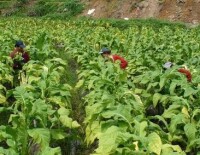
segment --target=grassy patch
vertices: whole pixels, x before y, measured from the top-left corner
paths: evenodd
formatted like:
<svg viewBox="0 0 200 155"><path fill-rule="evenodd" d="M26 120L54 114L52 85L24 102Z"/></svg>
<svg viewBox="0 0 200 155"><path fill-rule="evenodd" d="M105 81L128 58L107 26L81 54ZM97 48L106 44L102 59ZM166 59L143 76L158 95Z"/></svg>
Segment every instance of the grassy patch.
<svg viewBox="0 0 200 155"><path fill-rule="evenodd" d="M120 19L103 19L105 18L99 19L95 19L84 17L80 18L79 17L80 24L83 21L94 21L92 26L102 26L107 27L109 26L118 28L122 30L126 29L133 26L143 27L144 26L149 26L155 29L158 29L162 27L167 26L171 28L171 29L180 28L187 28L186 24L185 24L181 22L172 22L165 20L161 20L152 18L146 19L132 19L128 20ZM79 22L75 22L78 24L79 24Z"/></svg>
<svg viewBox="0 0 200 155"><path fill-rule="evenodd" d="M32 9L32 12L34 12L34 15L37 16L45 16L53 18L58 18L62 19L68 17L75 16L83 11L84 8L82 3L78 0L69 0L65 2L53 1L39 0Z"/></svg>

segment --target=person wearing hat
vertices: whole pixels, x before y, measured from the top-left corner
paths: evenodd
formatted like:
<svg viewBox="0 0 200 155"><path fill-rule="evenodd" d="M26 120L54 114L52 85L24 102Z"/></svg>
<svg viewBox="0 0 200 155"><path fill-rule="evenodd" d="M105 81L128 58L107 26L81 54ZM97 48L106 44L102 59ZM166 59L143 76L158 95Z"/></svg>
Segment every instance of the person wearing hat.
<svg viewBox="0 0 200 155"><path fill-rule="evenodd" d="M189 70L185 68L182 68L178 69L178 71L179 72L185 75L186 77L188 82L191 82L192 80L192 76ZM172 67L174 64L171 62L166 62L163 66L164 69L168 69Z"/></svg>
<svg viewBox="0 0 200 155"><path fill-rule="evenodd" d="M128 63L125 59L120 56L115 54L113 55L111 54L111 50L107 48L104 47L104 49L103 47L99 53L100 54L105 58L109 58L112 62L119 61L120 61L120 66L123 70L124 69L127 67Z"/></svg>
<svg viewBox="0 0 200 155"><path fill-rule="evenodd" d="M20 69L18 70L22 69L23 64L28 62L30 60L30 56L29 56L28 52L24 51L25 46L26 47L22 41L21 40L17 40L19 41L16 41L15 48L10 54L10 56L13 60L14 64L13 65L13 69Z"/></svg>

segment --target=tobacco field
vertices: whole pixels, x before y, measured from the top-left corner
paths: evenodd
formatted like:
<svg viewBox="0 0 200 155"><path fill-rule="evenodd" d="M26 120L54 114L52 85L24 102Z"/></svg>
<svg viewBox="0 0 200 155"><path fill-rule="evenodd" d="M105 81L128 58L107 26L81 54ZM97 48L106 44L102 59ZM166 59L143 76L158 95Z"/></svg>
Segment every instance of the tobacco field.
<svg viewBox="0 0 200 155"><path fill-rule="evenodd" d="M67 21L27 18L1 18L0 23L0 123L0 154L11 155L25 155L29 154L40 155L80 154L103 155L195 155L200 154L200 41L200 28L191 29L187 28L163 26L156 29L152 26L141 26L133 25L123 29L111 25L108 21L88 20ZM16 76L12 67L13 61L9 56L14 47L15 41L21 39L27 45L26 49L30 55L31 59ZM124 70L120 69L119 63L106 62L99 54L100 49L105 46L111 48L112 52L123 56L128 62L128 67ZM73 59L76 66L74 73L78 77L74 84L68 80L70 74L68 61ZM192 72L192 82L188 82L184 75L176 70L184 65ZM175 62L175 67L165 71L162 66L167 61ZM74 106L72 101L78 94L82 101ZM90 150L86 153L85 149Z"/></svg>

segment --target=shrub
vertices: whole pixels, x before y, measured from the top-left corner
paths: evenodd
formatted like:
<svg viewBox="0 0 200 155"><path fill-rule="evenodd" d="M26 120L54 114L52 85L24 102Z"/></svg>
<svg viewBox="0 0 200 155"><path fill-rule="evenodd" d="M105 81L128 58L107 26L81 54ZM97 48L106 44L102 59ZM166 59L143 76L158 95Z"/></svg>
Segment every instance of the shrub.
<svg viewBox="0 0 200 155"><path fill-rule="evenodd" d="M45 0L41 0L37 2L35 7L34 10L36 16L44 16L48 15L49 17L54 16L55 13L57 17L57 14L63 14L62 16L66 17L67 16L74 16L80 13L81 13L84 8L82 2L81 4L79 0L69 0L65 2L57 2L51 3L53 2L46 2Z"/></svg>

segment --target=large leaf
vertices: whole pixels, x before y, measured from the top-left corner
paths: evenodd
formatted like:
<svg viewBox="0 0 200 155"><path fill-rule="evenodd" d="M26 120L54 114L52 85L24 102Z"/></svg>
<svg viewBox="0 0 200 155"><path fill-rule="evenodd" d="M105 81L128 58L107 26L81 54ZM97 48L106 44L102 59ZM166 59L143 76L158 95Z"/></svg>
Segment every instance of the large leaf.
<svg viewBox="0 0 200 155"><path fill-rule="evenodd" d="M42 150L40 154L43 155L61 155L61 149L58 147L53 148L47 147L43 150Z"/></svg>
<svg viewBox="0 0 200 155"><path fill-rule="evenodd" d="M70 110L63 108L65 107L61 107L58 111L59 116L60 115L59 119L64 126L67 127L72 128L76 128L80 126L77 121L73 121L72 118L71 118L68 116L70 112L68 111Z"/></svg>
<svg viewBox="0 0 200 155"><path fill-rule="evenodd" d="M176 93L174 92L177 85L178 85L176 81L175 82L173 81L170 86L169 91L170 89L170 95L174 95Z"/></svg>
<svg viewBox="0 0 200 155"><path fill-rule="evenodd" d="M196 131L197 133L196 125L192 123L189 123L185 125L184 128L185 133L189 141L195 140L196 138Z"/></svg>
<svg viewBox="0 0 200 155"><path fill-rule="evenodd" d="M148 146L148 150L151 154L153 152L157 154L158 155L160 155L162 147L162 142L160 136L156 133L154 132L148 135L148 143L149 141Z"/></svg>
<svg viewBox="0 0 200 155"><path fill-rule="evenodd" d="M118 105L116 111L115 109L111 109L104 112L103 111L101 115L105 118L109 118L114 117L118 118L118 120L122 120L121 119L128 123L131 129L132 129L132 127L131 123L133 119L132 120L131 114L131 110L132 110L130 105Z"/></svg>
<svg viewBox="0 0 200 155"><path fill-rule="evenodd" d="M200 138L195 138L197 139L192 140L187 147L187 150L191 150L193 148L200 148Z"/></svg>
<svg viewBox="0 0 200 155"><path fill-rule="evenodd" d="M177 145L165 144L163 145L162 146L162 155L176 155L174 154L179 155L186 155L182 150L180 147L180 146Z"/></svg>
<svg viewBox="0 0 200 155"><path fill-rule="evenodd" d="M158 93L155 93L153 96L153 103L154 107L156 107L159 101L162 97L162 95Z"/></svg>
<svg viewBox="0 0 200 155"><path fill-rule="evenodd" d="M121 131L120 128L116 127L117 126L113 126L111 127L106 131L105 132L100 134L99 137L99 147L95 150L97 153L98 154L110 154L114 153L120 143L124 143L125 142L132 137L132 135L128 133L124 132Z"/></svg>
<svg viewBox="0 0 200 155"><path fill-rule="evenodd" d="M135 128L134 126L137 135L141 137L145 137L147 133L146 129L148 125L146 121L139 122L136 120L134 120L135 126Z"/></svg>
<svg viewBox="0 0 200 155"><path fill-rule="evenodd" d="M165 109L164 113L161 115L165 118L170 118L175 115L179 113L180 113L180 107L182 106L178 105L172 104L174 105L169 105L171 106L167 109Z"/></svg>
<svg viewBox="0 0 200 155"><path fill-rule="evenodd" d="M3 155L19 155L18 151L17 153L16 150L12 149L13 148L5 149L2 147L0 147L0 154Z"/></svg>
<svg viewBox="0 0 200 155"><path fill-rule="evenodd" d="M187 88L186 88L184 93L184 97L187 97L193 94L195 94L199 91L197 90L196 90L190 87L189 87Z"/></svg>
<svg viewBox="0 0 200 155"><path fill-rule="evenodd" d="M67 137L67 133L61 130L57 129L51 129L50 132L53 139L58 140L63 139Z"/></svg>
<svg viewBox="0 0 200 155"><path fill-rule="evenodd" d="M63 115L59 117L59 119L64 126L71 128L76 128L80 127L80 125L77 121L73 121L72 118L71 118L66 115Z"/></svg>
<svg viewBox="0 0 200 155"><path fill-rule="evenodd" d="M77 89L79 89L82 85L83 87L84 81L85 80L79 80L75 87Z"/></svg>
<svg viewBox="0 0 200 155"><path fill-rule="evenodd" d="M29 129L28 132L29 136L32 137L35 142L40 145L42 149L47 148L45 147L49 146L50 138L50 131L48 129L42 128L37 128L35 129Z"/></svg>
<svg viewBox="0 0 200 155"><path fill-rule="evenodd" d="M6 102L6 97L0 93L0 104L2 104Z"/></svg>
<svg viewBox="0 0 200 155"><path fill-rule="evenodd" d="M184 114L180 113L181 114L174 115L171 119L170 127L169 128L170 132L175 133L177 131L178 125L185 124L189 122L190 121Z"/></svg>
<svg viewBox="0 0 200 155"><path fill-rule="evenodd" d="M91 123L87 125L86 129L85 133L86 131L86 139L87 145L92 144L96 138L98 138L101 133L101 125L100 127L99 121L95 121L91 122Z"/></svg>

